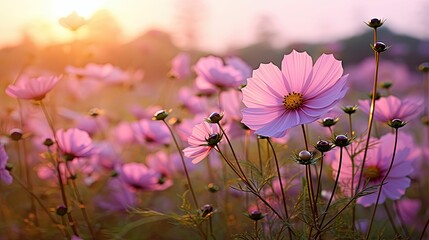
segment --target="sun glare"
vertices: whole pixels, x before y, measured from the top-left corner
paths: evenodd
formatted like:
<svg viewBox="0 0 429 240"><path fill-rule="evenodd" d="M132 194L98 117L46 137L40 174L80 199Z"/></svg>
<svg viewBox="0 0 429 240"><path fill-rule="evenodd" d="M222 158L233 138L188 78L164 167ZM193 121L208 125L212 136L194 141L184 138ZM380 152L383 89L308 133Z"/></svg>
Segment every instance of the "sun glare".
<svg viewBox="0 0 429 240"><path fill-rule="evenodd" d="M104 0L55 0L53 3L54 10L55 14L58 18L67 16L68 15L74 11L79 15L85 18L89 18L98 10L103 6Z"/></svg>

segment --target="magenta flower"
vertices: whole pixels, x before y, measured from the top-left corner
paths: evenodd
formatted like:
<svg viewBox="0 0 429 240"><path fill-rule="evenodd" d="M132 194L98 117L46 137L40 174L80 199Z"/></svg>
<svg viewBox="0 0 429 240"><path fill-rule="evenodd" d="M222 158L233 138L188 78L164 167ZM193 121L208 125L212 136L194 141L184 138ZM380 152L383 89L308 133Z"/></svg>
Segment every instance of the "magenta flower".
<svg viewBox="0 0 429 240"><path fill-rule="evenodd" d="M72 160L76 158L82 158L89 157L94 154L94 150L91 139L88 133L76 128L72 128L67 130L61 129L56 131L56 137L58 146L60 150L67 160Z"/></svg>
<svg viewBox="0 0 429 240"><path fill-rule="evenodd" d="M60 76L42 76L35 78L23 77L19 79L15 85L9 85L6 89L6 94L12 97L19 99L34 100L38 101L43 99L47 93L53 89L53 88L61 78Z"/></svg>
<svg viewBox="0 0 429 240"><path fill-rule="evenodd" d="M140 163L126 163L120 168L119 173L119 177L133 189L135 190L150 191L158 191L166 189L173 184L172 180L165 175L153 169L149 168L145 165Z"/></svg>
<svg viewBox="0 0 429 240"><path fill-rule="evenodd" d="M183 53L185 52L181 53L180 53L174 57L171 63L172 67L170 71L171 76L172 76L177 79L182 80L190 76L191 72L191 68L190 64L191 60L189 53Z"/></svg>
<svg viewBox="0 0 429 240"><path fill-rule="evenodd" d="M259 68L253 71L253 76L248 79L247 86L242 89L243 95L243 101L247 108L243 109L243 123L254 131L259 135L273 137L280 137L284 136L286 130L298 125L314 122L331 109L337 102L343 98L347 90L346 84L348 75L342 77L343 71L340 61L337 60L331 55L322 54L313 66L311 57L305 52L301 53L292 50L292 53L284 56L281 70L273 64L261 64Z"/></svg>
<svg viewBox="0 0 429 240"><path fill-rule="evenodd" d="M368 187L375 187L370 194L358 198L357 203L367 207L375 203L378 191L378 187L387 172L392 158L395 136L392 134L388 134L381 137L379 141L373 140L369 149L363 172L362 187L366 182ZM400 134L399 136L395 159L391 170L385 181L381 192L379 204L383 203L387 199L397 200L405 194L405 190L410 186L411 181L409 177L413 171L411 155L411 149L408 145L408 142L404 141L407 137ZM354 149L358 153L355 157L355 175L352 170L352 162L344 150L343 157L343 164L340 175L339 185L345 195L350 196L351 194L352 179L354 175L354 187L357 186L360 173L360 166L363 157L362 144L356 145ZM333 174L336 175L339 157L337 149L337 155L332 163Z"/></svg>
<svg viewBox="0 0 429 240"><path fill-rule="evenodd" d="M192 159L192 163L196 164L201 161L208 156L211 151L220 141L222 137L219 127L215 124L210 124L206 122L203 122L193 127L192 134L188 139L188 144L191 145L183 150L185 156Z"/></svg>
<svg viewBox="0 0 429 240"><path fill-rule="evenodd" d="M394 96L389 96L387 97L383 97L377 100L374 114L375 119L381 122L386 123L395 119L399 119L403 121L407 121L411 120L420 114L424 108L423 101L419 100L406 99L402 100ZM370 100L359 100L359 106L362 111L369 114L370 110Z"/></svg>
<svg viewBox="0 0 429 240"><path fill-rule="evenodd" d="M133 207L136 207L138 202L137 199L136 192L128 188L127 187L126 183L117 178L115 178L108 181L106 194L100 195L95 197L95 202L100 208L112 211L121 211L126 210Z"/></svg>
<svg viewBox="0 0 429 240"><path fill-rule="evenodd" d="M132 123L131 126L133 133L135 137L138 142L144 144L148 144L151 146L155 147L163 145L169 145L172 141L170 133L168 129L163 122L159 121L155 121L146 119L141 119L140 121Z"/></svg>
<svg viewBox="0 0 429 240"><path fill-rule="evenodd" d="M8 156L5 149L3 144L0 144L0 180L7 184L11 184L13 180L12 177L9 172L6 168L6 165L8 160Z"/></svg>
<svg viewBox="0 0 429 240"><path fill-rule="evenodd" d="M232 66L226 65L225 66L221 58L215 57L213 56L203 57L203 58L199 59L194 68L199 78L197 79L204 81L217 88L222 90L228 88L236 88L240 86L240 85L244 83L243 78L241 72Z"/></svg>

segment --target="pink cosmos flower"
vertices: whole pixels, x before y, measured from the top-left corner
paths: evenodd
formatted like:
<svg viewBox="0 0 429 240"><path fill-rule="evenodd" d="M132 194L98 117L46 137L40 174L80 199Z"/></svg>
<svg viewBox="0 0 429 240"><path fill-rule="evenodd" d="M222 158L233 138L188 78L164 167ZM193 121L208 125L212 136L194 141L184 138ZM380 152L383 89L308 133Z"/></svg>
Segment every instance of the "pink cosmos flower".
<svg viewBox="0 0 429 240"><path fill-rule="evenodd" d="M395 134L388 134L381 137L379 141L373 140L367 154L367 158L365 163L361 187L368 181L368 187L374 186L373 192L367 195L358 198L357 203L367 207L375 203L378 192L378 187L388 170L392 158ZM412 162L410 158L410 147L408 147L408 142L404 141L400 133L394 162L391 170L383 186L380 197L379 204L381 204L387 199L397 200L405 194L405 190L410 186L411 181L409 177L413 171ZM339 185L345 195L350 196L353 176L352 163L350 158L344 150L343 159L343 163L340 175ZM363 156L362 146L356 146L354 148L358 154L354 158L355 162L354 187L357 187L360 169ZM335 178L338 168L339 154L339 150L336 150L336 156L332 163L333 174Z"/></svg>
<svg viewBox="0 0 429 240"><path fill-rule="evenodd" d="M222 137L219 127L215 124L210 124L206 122L203 122L193 127L192 134L188 139L188 144L191 145L183 150L185 156L192 159L192 163L196 164L203 160L204 158L208 156L211 151L220 141Z"/></svg>
<svg viewBox="0 0 429 240"><path fill-rule="evenodd" d="M106 64L101 64L89 63L83 68L79 68L71 66L66 67L66 71L77 76L84 77L105 82L106 83L116 84L117 83L122 83L128 80L130 77L129 73L126 72L119 68L108 63Z"/></svg>
<svg viewBox="0 0 429 240"><path fill-rule="evenodd" d="M196 92L192 89L187 87L181 87L178 93L178 101L181 103L182 107L194 114L204 113L207 108L207 103L206 98L200 97L202 96L197 96Z"/></svg>
<svg viewBox="0 0 429 240"><path fill-rule="evenodd" d="M172 180L165 175L153 169L149 168L145 165L140 163L125 163L119 170L119 177L126 183L135 190L150 191L157 191L164 190L168 188L173 184Z"/></svg>
<svg viewBox="0 0 429 240"><path fill-rule="evenodd" d="M102 196L95 196L95 202L100 208L112 211L119 211L126 210L132 207L136 207L138 202L137 199L136 192L128 188L127 187L126 183L117 178L109 180L107 187L107 194Z"/></svg>
<svg viewBox="0 0 429 240"><path fill-rule="evenodd" d="M7 184L11 184L13 180L12 177L9 172L6 168L6 165L8 160L8 156L5 149L3 144L0 144L0 180Z"/></svg>
<svg viewBox="0 0 429 240"><path fill-rule="evenodd" d="M15 85L9 85L6 89L6 94L12 97L19 99L34 100L38 101L43 99L47 93L53 89L53 88L61 78L60 76L43 76L35 78L30 78L25 76L19 79Z"/></svg>
<svg viewBox="0 0 429 240"><path fill-rule="evenodd" d="M305 52L301 53L292 50L292 53L284 56L281 70L273 64L261 64L259 68L253 71L253 77L248 79L247 86L242 89L243 95L243 101L247 108L243 109L243 123L254 131L259 135L271 137L280 137L284 136L286 130L298 125L314 122L331 109L337 102L343 98L347 90L346 84L348 75L342 77L343 71L340 61L337 60L331 55L322 54L313 66L311 57Z"/></svg>
<svg viewBox="0 0 429 240"><path fill-rule="evenodd" d="M191 69L190 65L191 59L189 53L182 52L175 56L172 61L172 67L170 71L171 76L172 76L177 79L182 80L187 78L191 73Z"/></svg>
<svg viewBox="0 0 429 240"><path fill-rule="evenodd" d="M406 99L402 100L394 96L390 96L386 97L383 97L377 100L374 114L375 119L381 122L386 123L394 119L399 119L403 121L407 121L411 120L420 114L424 108L423 105L423 101L419 100ZM362 111L369 114L370 110L370 100L359 100L359 106Z"/></svg>
<svg viewBox="0 0 429 240"><path fill-rule="evenodd" d="M242 79L242 83L245 83L247 79L247 78L251 77L252 73L252 68L244 61L240 58L236 56L232 56L230 57L226 57L225 60L226 64L233 67L241 72Z"/></svg>
<svg viewBox="0 0 429 240"><path fill-rule="evenodd" d="M236 88L243 84L243 78L241 72L232 66L224 65L222 59L217 57L211 56L207 56L209 57L204 57L199 59L194 68L201 81L205 81L211 85L217 88L221 89L232 88Z"/></svg>
<svg viewBox="0 0 429 240"><path fill-rule="evenodd" d="M155 121L146 119L141 119L139 122L132 123L131 127L133 131L134 136L136 137L137 141L143 144L148 144L155 147L163 145L169 145L172 140L170 133L168 129L163 122L159 121Z"/></svg>
<svg viewBox="0 0 429 240"><path fill-rule="evenodd" d="M67 130L62 129L56 130L56 137L58 146L60 150L67 160L72 160L76 158L82 158L89 157L93 154L95 149L92 144L92 141L88 133L76 128L72 128Z"/></svg>

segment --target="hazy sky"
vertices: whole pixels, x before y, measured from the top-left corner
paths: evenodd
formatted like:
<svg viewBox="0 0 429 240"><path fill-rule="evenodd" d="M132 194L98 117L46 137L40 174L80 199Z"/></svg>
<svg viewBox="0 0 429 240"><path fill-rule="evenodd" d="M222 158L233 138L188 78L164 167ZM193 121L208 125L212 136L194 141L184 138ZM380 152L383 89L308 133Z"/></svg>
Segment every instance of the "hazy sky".
<svg viewBox="0 0 429 240"><path fill-rule="evenodd" d="M108 9L117 19L124 31L123 39L127 40L150 28L157 28L169 32L179 44L184 42L184 27L180 24L183 17L194 16L197 29L198 47L214 51L222 51L231 46L237 46L254 42L258 31L263 28L271 29L275 34L274 42L281 45L295 41L305 41L309 42L328 41L349 36L367 29L363 22L375 17L387 19L386 25L396 32L413 35L420 38L429 39L429 0L379 0L375 1L339 0L204 0L79 0L0 0L0 46L12 44L20 39L24 30L43 43L69 40L70 34L58 24L57 19L73 11L73 2L83 2L83 7L74 6L83 15L90 16L93 11L99 8ZM189 15L193 8L193 15Z"/></svg>

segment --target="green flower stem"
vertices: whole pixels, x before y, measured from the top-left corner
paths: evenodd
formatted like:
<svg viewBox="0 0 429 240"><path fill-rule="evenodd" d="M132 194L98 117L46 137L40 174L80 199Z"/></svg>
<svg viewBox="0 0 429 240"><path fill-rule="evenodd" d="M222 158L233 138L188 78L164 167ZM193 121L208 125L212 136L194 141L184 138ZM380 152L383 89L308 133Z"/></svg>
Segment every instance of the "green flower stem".
<svg viewBox="0 0 429 240"><path fill-rule="evenodd" d="M86 224L91 235L92 239L96 239L96 236L89 218L84 201L83 201L77 185L75 177L71 177L72 187L75 193L76 198L79 204L79 208L81 209L82 215ZM66 168L70 175L71 176L73 176L69 166L68 161L66 161Z"/></svg>
<svg viewBox="0 0 429 240"><path fill-rule="evenodd" d="M370 140L371 132L373 124L374 113L375 111L376 98L377 92L378 78L379 66L380 54L381 53L374 50L375 56L375 71L373 85L371 103L369 116L368 121L368 127L367 125L368 130L367 135L364 151L360 174L358 180L358 182L357 187L355 192L357 193L357 192L360 187L361 180L363 175L363 171L365 164ZM375 27L374 32L374 45L377 41L377 30Z"/></svg>
<svg viewBox="0 0 429 240"><path fill-rule="evenodd" d="M396 228L394 220L391 213L389 209L388 210L387 202L384 202L383 205L384 208L387 216L388 216L388 218L393 230L394 230L396 236L399 236L400 235L398 229Z"/></svg>
<svg viewBox="0 0 429 240"><path fill-rule="evenodd" d="M199 206L196 196L193 189L188 171L186 165L183 154L182 150L179 145L177 140L169 124L164 119L162 120L169 130L170 134L171 134L176 147L180 155L182 163L185 173L187 180L188 185L196 208L200 207Z"/></svg>
<svg viewBox="0 0 429 240"><path fill-rule="evenodd" d="M331 195L327 205L323 214L323 216L319 225L319 229L322 226L328 211L332 201L335 194L336 188L338 183L341 170L342 164L343 152L343 148L344 147L340 146L340 156L338 168L336 178Z"/></svg>
<svg viewBox="0 0 429 240"><path fill-rule="evenodd" d="M392 168L394 161L396 153L398 137L398 129L395 129L395 139L393 152L391 161L388 169L380 184L380 185L376 201L369 226L367 231L366 238L364 239L369 239L373 223L374 219L377 209L383 186Z"/></svg>

